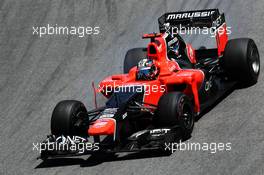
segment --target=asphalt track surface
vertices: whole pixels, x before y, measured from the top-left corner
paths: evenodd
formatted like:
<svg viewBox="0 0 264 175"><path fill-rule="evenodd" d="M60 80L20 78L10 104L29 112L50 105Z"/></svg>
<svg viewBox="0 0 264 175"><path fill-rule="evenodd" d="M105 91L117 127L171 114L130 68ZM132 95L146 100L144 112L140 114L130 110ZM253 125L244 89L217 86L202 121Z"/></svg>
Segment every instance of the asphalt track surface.
<svg viewBox="0 0 264 175"><path fill-rule="evenodd" d="M196 123L192 137L188 142L209 143L232 142L232 150L218 152L213 154L208 151L176 151L173 155L166 157L160 157L153 154L141 154L123 155L119 158L107 160L104 156L95 160L85 156L78 158L56 160L44 163L40 160L37 160L38 152L32 150L32 143L41 141L49 133L50 119L52 110L58 101L65 99L78 99L84 102L89 109L93 106L91 85L92 81L98 82L108 75L121 72L125 53L130 48L144 46L147 42L141 40L141 34L151 32L158 31L157 18L165 12L172 11L211 8L218 8L225 13L228 26L232 27L230 38L245 37L253 38L258 46L262 58L264 54L263 33L264 0L241 1L219 0L170 0L166 1L156 0L147 1L141 0L128 1L92 0L67 1L59 0L0 0L0 120L0 174L20 174L48 174L52 175L71 174L142 174L264 174L264 115L263 73L260 74L259 81L255 86L234 91L220 103L206 114ZM39 37L33 34L32 26L44 26L48 24L75 26L100 26L100 34L81 38L74 36L49 36ZM190 39L196 47L212 42L195 36ZM263 69L263 61L261 57L261 72Z"/></svg>

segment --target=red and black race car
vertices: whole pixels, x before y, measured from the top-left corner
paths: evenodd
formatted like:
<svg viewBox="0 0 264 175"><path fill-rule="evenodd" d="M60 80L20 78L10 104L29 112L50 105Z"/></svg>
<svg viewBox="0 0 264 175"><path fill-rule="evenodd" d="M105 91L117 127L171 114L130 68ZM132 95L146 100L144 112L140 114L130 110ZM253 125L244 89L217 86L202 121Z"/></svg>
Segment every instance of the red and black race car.
<svg viewBox="0 0 264 175"><path fill-rule="evenodd" d="M195 118L215 103L236 85L249 86L257 82L260 69L260 63L258 50L254 40L247 38L243 38L228 40L227 29L224 14L220 14L218 9L166 13L159 18L160 33L145 34L143 38L151 39L146 48L135 48L128 51L124 61L124 73L110 76L101 81L97 90L108 99L105 105L88 112L82 102L71 100L59 101L53 112L51 120L51 134L43 143L43 150L41 154L41 158L71 155L87 154L98 151L105 152L121 152L151 150L155 149L164 152L169 151L165 149L166 143L174 142L178 138L188 138L192 132L194 126ZM190 44L185 43L181 37L176 33L172 35L172 29L181 25L187 27L214 28L217 48L208 49L204 46L195 50ZM64 144L72 146L76 141L76 136L78 136L78 143L94 143L91 149L80 152L80 148L76 150L61 150L60 147ZM47 144L59 149L49 150ZM66 138L72 138L68 142Z"/></svg>

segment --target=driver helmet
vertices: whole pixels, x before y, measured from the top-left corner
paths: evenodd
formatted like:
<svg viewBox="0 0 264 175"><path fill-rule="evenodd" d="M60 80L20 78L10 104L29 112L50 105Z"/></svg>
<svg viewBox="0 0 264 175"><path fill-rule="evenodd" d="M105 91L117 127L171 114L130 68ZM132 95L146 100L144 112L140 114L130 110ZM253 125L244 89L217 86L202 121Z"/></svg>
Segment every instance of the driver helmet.
<svg viewBox="0 0 264 175"><path fill-rule="evenodd" d="M157 69L156 65L155 65L153 60L145 58L141 60L140 60L137 66L137 79L144 80L152 80L156 78L157 74Z"/></svg>

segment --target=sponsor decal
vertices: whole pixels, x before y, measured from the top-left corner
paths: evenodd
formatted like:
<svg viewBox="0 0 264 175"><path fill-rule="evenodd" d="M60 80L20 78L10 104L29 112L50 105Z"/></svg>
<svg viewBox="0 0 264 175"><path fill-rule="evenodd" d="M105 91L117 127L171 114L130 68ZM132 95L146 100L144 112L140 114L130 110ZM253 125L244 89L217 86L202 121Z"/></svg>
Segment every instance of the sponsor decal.
<svg viewBox="0 0 264 175"><path fill-rule="evenodd" d="M208 11L192 12L176 13L172 14L168 14L167 16L167 20L182 19L192 18L201 17L207 17L212 15L215 11L214 10L212 11Z"/></svg>

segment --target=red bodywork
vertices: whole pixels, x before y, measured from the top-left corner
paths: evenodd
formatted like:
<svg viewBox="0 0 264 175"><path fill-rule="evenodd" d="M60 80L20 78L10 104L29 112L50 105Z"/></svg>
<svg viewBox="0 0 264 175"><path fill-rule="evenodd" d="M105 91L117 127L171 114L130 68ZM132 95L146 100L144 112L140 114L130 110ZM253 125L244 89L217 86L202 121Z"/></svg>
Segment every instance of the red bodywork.
<svg viewBox="0 0 264 175"><path fill-rule="evenodd" d="M181 69L177 62L172 60L168 59L167 54L167 45L165 39L165 34L147 34L142 37L145 38L152 38L151 42L147 45L147 57L154 60L154 63L157 67L159 71L159 74L156 80L147 81L137 80L136 78L137 68L136 66L131 69L128 74L119 74L110 76L104 79L99 85L100 88L97 90L108 98L110 94L109 89L113 89L117 87L128 86L143 85L146 87L144 97L144 103L149 104L158 105L158 102L161 96L166 92L175 91L179 87L184 87L181 91L192 99L194 104L194 111L197 115L200 111L200 107L199 96L198 91L201 85L204 80L204 74L202 70L196 69ZM115 130L115 124L113 119L98 119L95 123L91 125L88 131L89 135L107 135L114 134ZM226 25L221 26L225 29L223 33L216 32L216 37L218 52L219 57L223 53L225 46L227 42ZM197 63L195 55L195 51L190 44L186 44L187 55L193 64Z"/></svg>
<svg viewBox="0 0 264 175"><path fill-rule="evenodd" d="M106 88L113 87L127 86L134 85L145 85L148 89L145 90L149 93L145 93L144 102L150 104L157 105L160 97L165 92L173 91L177 86L182 85L187 85L183 92L194 99L195 112L200 112L200 107L198 94L198 90L204 79L204 75L201 70L191 69L181 69L177 62L168 59L167 54L167 48L165 40L163 34L155 36L155 41L149 43L147 47L147 57L153 60L159 71L159 74L156 80L146 81L136 80L137 67L133 67L128 74L121 74L109 76L100 83L101 91L107 97L107 92ZM187 43L188 55L192 63L196 63L195 56L195 52L191 46ZM147 37L147 35L144 36Z"/></svg>

